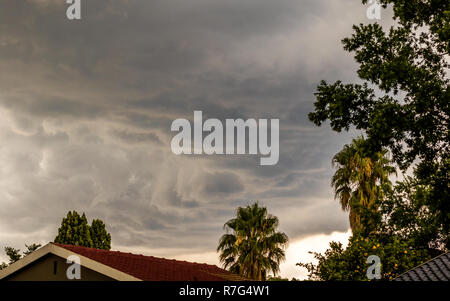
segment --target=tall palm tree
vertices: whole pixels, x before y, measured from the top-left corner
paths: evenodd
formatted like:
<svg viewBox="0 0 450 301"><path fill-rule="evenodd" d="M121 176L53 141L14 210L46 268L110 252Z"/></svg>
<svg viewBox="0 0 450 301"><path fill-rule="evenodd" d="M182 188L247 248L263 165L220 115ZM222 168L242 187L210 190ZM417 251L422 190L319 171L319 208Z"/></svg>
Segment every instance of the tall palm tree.
<svg viewBox="0 0 450 301"><path fill-rule="evenodd" d="M275 276L279 271L279 266L281 262L285 260L285 251L288 241L287 235L276 230L280 222L277 217L270 215L265 207L260 207L257 202L246 207L239 207L237 210L237 216L225 223L224 228L228 231L220 238L217 250L220 254L219 258L225 268L234 273L256 280L266 280L268 272L272 272ZM229 233L230 229L232 233Z"/></svg>
<svg viewBox="0 0 450 301"><path fill-rule="evenodd" d="M362 136L352 140L351 145L345 145L343 149L333 157L332 164L337 170L332 178L331 184L335 192L335 199L338 199L344 211L349 211L349 215L350 225L353 232L362 230L370 226L371 221L369 219L362 223L361 216L362 211L376 213L383 196L383 190L392 186L388 176L395 173L395 168L389 165L389 161L386 150L370 154L365 146L365 138Z"/></svg>

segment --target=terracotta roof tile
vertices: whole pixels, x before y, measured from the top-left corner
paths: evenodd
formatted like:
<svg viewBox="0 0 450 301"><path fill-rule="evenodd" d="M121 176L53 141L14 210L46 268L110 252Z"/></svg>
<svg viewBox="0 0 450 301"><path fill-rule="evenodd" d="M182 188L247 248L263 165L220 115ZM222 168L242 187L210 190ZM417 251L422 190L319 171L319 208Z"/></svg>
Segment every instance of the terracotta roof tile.
<svg viewBox="0 0 450 301"><path fill-rule="evenodd" d="M218 281L241 280L246 280L239 276L231 273L214 265L187 262L183 261L161 258L150 256L139 255L117 251L111 251L70 245L66 245L54 243L54 244L70 251L86 257L98 262L145 281Z"/></svg>

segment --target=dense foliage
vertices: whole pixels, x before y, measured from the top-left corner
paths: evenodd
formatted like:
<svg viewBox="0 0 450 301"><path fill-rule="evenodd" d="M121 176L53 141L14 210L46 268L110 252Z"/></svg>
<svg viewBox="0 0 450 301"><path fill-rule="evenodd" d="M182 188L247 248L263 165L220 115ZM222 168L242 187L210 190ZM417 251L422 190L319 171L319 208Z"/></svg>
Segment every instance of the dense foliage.
<svg viewBox="0 0 450 301"><path fill-rule="evenodd" d="M427 204L431 204L433 201L429 186L425 185L421 185L419 181L411 177L407 177L403 182L398 182L394 190L390 192L381 205L380 212L382 215L383 222L380 227L380 232L406 240L410 241L411 247L428 250L430 254L435 256L446 250L440 242L444 241L442 226L439 221L435 218L434 213Z"/></svg>
<svg viewBox="0 0 450 301"><path fill-rule="evenodd" d="M377 216L381 202L384 197L384 193L391 188L391 183L388 176L395 173L395 169L390 165L385 151L373 153L366 151L364 138L362 136L356 139L353 139L352 144L344 146L343 150L334 156L332 161L333 165L337 170L332 178L331 183L335 191L335 198L339 200L343 211L349 211L350 226L353 232L357 231L368 234L375 228L378 221Z"/></svg>
<svg viewBox="0 0 450 301"><path fill-rule="evenodd" d="M90 226L84 213L80 216L76 211L69 211L66 217L64 217L58 230L58 234L53 242L64 244L83 246L100 249L104 249L109 250L111 247L111 235L107 232L105 224L100 219L94 219ZM21 259L20 249L16 249L12 247L5 247L5 253L10 259L9 265ZM23 252L23 256L27 256L42 246L34 243L29 245L25 244L27 250ZM8 266L6 263L0 263L0 270Z"/></svg>
<svg viewBox="0 0 450 301"><path fill-rule="evenodd" d="M20 253L20 249L16 249L12 247L8 246L4 248L4 250L6 254L9 258L10 259L9 264L11 264L21 259L23 257ZM30 254L42 246L34 243L29 245L25 244L25 246L27 250L23 252L23 256L26 256ZM0 265L0 270L7 267L9 265L3 262Z"/></svg>
<svg viewBox="0 0 450 301"><path fill-rule="evenodd" d="M94 219L91 224L90 229L90 235L93 243L93 247L99 249L104 249L109 250L111 247L111 235L107 232L106 227L106 226L102 220L98 219Z"/></svg>
<svg viewBox="0 0 450 301"><path fill-rule="evenodd" d="M358 84L345 84L339 81L332 84L322 81L317 89L316 95L315 110L309 114L309 119L319 126L328 119L333 130L338 131L347 130L351 127L365 131L368 138L367 143L374 152L387 148L391 151L394 160L401 169L406 170L409 166L414 166L414 175L419 185L426 187L430 196L423 205L433 213L440 232L430 244L438 244L450 249L450 214L449 189L450 175L449 136L450 92L449 88L450 10L450 2L446 0L423 1L419 0L380 0L384 6L392 5L397 24L385 32L380 24L356 25L352 37L343 39L344 49L355 54L355 59L359 64L358 75L364 83ZM377 94L372 86L377 86Z"/></svg>
<svg viewBox="0 0 450 301"><path fill-rule="evenodd" d="M288 238L285 234L277 231L279 222L277 217L270 215L265 207L260 207L257 202L250 206L237 208L237 217L225 223L224 227L227 231L220 239L217 251L220 252L220 260L227 269L234 273L256 280L266 280L269 272L272 272L275 276L279 271L279 265L285 258L285 247L287 246Z"/></svg>
<svg viewBox="0 0 450 301"><path fill-rule="evenodd" d="M352 37L343 39L344 49L355 54L355 58L359 66L357 73L362 82L357 84L345 84L340 81L330 84L323 80L317 88L315 110L307 116L318 126L328 120L333 130L339 132L353 127L364 132L367 137L363 142L355 140L334 157L335 166L339 168L332 180L332 184L344 210L349 210L353 233L346 248L339 243L333 242L324 254L315 253L318 264L297 264L308 269L311 280L367 280L366 272L368 267L366 260L369 255L377 255L381 260L381 277L385 280L391 279L450 248L450 210L449 193L450 173L449 136L450 92L449 88L450 14L450 2L446 0L379 0L383 7L393 7L395 23L386 33L379 23L356 25ZM364 168L375 154L383 155L389 150L393 161L404 172L411 168L414 176L407 176L403 182L397 182L392 190L389 185L360 184L358 175L364 175ZM388 176L392 172L386 163L383 168ZM361 202L351 201L358 198L370 200ZM376 206L376 210L370 210L372 201ZM369 215L365 220L357 215ZM358 154L355 149L365 150ZM354 213L356 207L362 211ZM353 161L360 163L347 163Z"/></svg>
<svg viewBox="0 0 450 301"><path fill-rule="evenodd" d="M398 276L404 272L430 259L430 255L426 250L420 249L413 249L408 241L402 240L394 236L382 235L373 235L370 237L364 237L358 234L351 237L346 248L340 243L334 242L330 243L330 248L323 254L317 253L313 253L318 262L317 264L307 263L298 263L297 265L304 267L308 270L310 280L363 281L368 280L367 273L368 268L372 263L366 261L370 255L375 255L380 258L381 270L381 280L390 280Z"/></svg>
<svg viewBox="0 0 450 301"><path fill-rule="evenodd" d="M104 249L109 250L111 247L111 235L106 230L105 224L101 220L95 219L90 226L84 213L80 216L76 211L69 211L66 217L62 220L60 228L58 230L58 234L53 242L64 244L89 247L91 248Z"/></svg>
<svg viewBox="0 0 450 301"><path fill-rule="evenodd" d="M408 177L402 182L398 182L394 189L387 189L384 197L377 212L360 211L369 215L371 219L362 219L363 221L372 220L377 220L376 227L368 231L357 231L350 238L346 249L341 243L331 242L329 248L324 254L314 253L317 263L298 263L298 265L307 269L311 280L368 280L366 273L369 266L366 261L370 255L378 255L381 261L381 280L390 280L412 268L440 254L444 251L441 244L430 242L442 240L439 236L442 230L428 207L424 206L430 196L429 187L418 185L415 179Z"/></svg>

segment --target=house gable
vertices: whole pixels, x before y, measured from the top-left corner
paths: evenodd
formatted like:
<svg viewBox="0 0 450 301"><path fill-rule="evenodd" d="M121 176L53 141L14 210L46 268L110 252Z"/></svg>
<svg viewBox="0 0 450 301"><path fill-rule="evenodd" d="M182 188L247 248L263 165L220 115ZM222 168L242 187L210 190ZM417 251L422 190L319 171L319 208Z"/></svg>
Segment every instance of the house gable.
<svg viewBox="0 0 450 301"><path fill-rule="evenodd" d="M69 281L69 280L66 275L67 270L71 265L66 263L66 259L56 255L49 253L26 266L5 277L3 280L8 281L33 281L37 280L42 281ZM80 268L81 281L113 281L114 279L90 269L82 266ZM80 281L75 279L70 281Z"/></svg>
<svg viewBox="0 0 450 301"><path fill-rule="evenodd" d="M105 278L104 277L109 278L112 280L129 281L140 281L142 280L135 277L91 259L72 251L66 249L52 243L48 243L47 245L22 258L16 262L1 270L0 271L0 280L18 279L19 275L23 275L19 277L22 278L26 277L30 280L41 280L41 274L35 274L39 271L43 271L45 276L48 270L53 271L54 267L54 263L56 260L57 270L59 266L63 267L64 265L68 266L65 260L71 256L75 255L80 259L81 273L83 273L83 269L90 277ZM53 262L49 268L47 265L48 263L46 259L48 257L52 258ZM85 276L83 279L83 274L81 274L81 280L88 280ZM36 278L30 279L31 275L37 276ZM66 276L65 280L69 280ZM98 276L103 275L103 277Z"/></svg>

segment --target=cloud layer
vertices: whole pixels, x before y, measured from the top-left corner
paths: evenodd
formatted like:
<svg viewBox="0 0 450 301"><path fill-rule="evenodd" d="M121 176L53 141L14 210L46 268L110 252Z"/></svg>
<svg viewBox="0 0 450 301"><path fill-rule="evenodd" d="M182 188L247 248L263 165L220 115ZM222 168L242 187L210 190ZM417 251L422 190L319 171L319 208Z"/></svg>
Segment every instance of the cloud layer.
<svg viewBox="0 0 450 301"><path fill-rule="evenodd" d="M88 218L102 218L113 236L113 247L117 249L150 250L156 255L214 252L225 221L233 217L236 207L258 200L281 219L281 229L292 239L337 231L345 232L348 227L347 217L334 202L329 180L331 175L330 158L350 139L348 134L336 135L327 127L317 128L307 120L306 114L312 110L315 86L322 78L352 80L355 67L352 58L341 50L340 40L351 33L351 24L365 21L365 7L356 1L230 0L83 1L82 21L67 21L63 1L0 1L0 216L0 245L22 246L24 242L47 242L53 239L61 219L69 209L87 213ZM170 123L177 118L193 118L193 110L202 110L205 118L280 118L280 160L276 166L259 166L259 156L175 156L170 149Z"/></svg>

